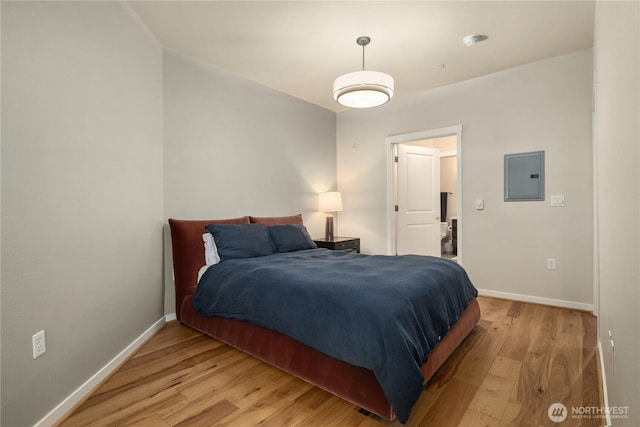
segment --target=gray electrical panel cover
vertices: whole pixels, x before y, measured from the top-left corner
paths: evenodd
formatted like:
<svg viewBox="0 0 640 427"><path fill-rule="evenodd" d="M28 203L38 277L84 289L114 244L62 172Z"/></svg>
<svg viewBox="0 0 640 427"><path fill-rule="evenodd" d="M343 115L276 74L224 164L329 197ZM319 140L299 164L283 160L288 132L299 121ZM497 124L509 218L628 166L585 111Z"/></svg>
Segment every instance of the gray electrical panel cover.
<svg viewBox="0 0 640 427"><path fill-rule="evenodd" d="M504 156L504 201L544 201L544 151L538 151L528 153L510 154Z"/></svg>

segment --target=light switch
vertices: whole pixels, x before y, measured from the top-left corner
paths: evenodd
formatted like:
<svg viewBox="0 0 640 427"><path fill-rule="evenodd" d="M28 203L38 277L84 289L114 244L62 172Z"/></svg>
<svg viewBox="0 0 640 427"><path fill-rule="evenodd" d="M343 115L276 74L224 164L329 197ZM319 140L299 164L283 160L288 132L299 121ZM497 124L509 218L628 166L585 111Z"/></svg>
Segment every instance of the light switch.
<svg viewBox="0 0 640 427"><path fill-rule="evenodd" d="M484 208L484 203L483 199L477 199L475 203L476 209L477 210L483 210Z"/></svg>
<svg viewBox="0 0 640 427"><path fill-rule="evenodd" d="M551 198L551 206L554 207L564 207L565 205L565 196L563 195L552 195Z"/></svg>

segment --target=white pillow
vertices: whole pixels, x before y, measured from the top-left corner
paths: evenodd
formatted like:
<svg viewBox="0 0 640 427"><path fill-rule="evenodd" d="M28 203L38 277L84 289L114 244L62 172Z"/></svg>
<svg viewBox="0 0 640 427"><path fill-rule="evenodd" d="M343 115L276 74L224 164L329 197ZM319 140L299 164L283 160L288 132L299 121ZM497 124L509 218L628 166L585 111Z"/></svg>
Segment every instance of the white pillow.
<svg viewBox="0 0 640 427"><path fill-rule="evenodd" d="M205 263L207 266L216 264L220 262L220 258L218 254L213 235L210 233L206 233L202 235L204 243L205 253Z"/></svg>
<svg viewBox="0 0 640 427"><path fill-rule="evenodd" d="M198 284L201 279L202 276L205 272L210 266L211 265L206 265L202 267L201 267L198 273L197 282Z"/></svg>

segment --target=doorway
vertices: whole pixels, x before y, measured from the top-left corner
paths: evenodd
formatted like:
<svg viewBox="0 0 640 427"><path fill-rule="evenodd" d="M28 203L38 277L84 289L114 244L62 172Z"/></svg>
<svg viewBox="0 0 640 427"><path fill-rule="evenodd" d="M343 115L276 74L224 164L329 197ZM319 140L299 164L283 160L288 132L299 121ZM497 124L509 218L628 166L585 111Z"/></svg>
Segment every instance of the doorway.
<svg viewBox="0 0 640 427"><path fill-rule="evenodd" d="M411 253L445 257L461 263L462 251L462 126L451 127L391 136L386 139L389 146L388 197L389 205L388 214L388 253L392 255ZM407 152L412 153L409 158L403 159L414 169L413 175L418 182L427 179L436 181L437 188L427 184L411 185L407 190L406 173L402 169L407 167L399 153L405 156ZM431 178L434 168L428 160L428 155L421 150L435 150L439 153L438 176ZM408 191L427 198L419 203L413 202L413 207L407 204L406 194L401 194ZM416 168L424 168L422 172L415 173ZM437 246L433 245L433 239L437 239ZM400 191L398 185L402 185Z"/></svg>

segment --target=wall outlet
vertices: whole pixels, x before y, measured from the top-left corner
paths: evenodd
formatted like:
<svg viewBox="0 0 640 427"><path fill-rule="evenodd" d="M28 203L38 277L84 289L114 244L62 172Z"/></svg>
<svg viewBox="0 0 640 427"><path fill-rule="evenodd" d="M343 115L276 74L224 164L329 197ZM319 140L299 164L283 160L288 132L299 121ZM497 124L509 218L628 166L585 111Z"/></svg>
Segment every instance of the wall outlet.
<svg viewBox="0 0 640 427"><path fill-rule="evenodd" d="M554 258L548 258L547 261L547 269L550 270L556 270L556 259Z"/></svg>
<svg viewBox="0 0 640 427"><path fill-rule="evenodd" d="M45 331L43 330L32 336L33 354L33 360L40 356L46 352L45 337Z"/></svg>

